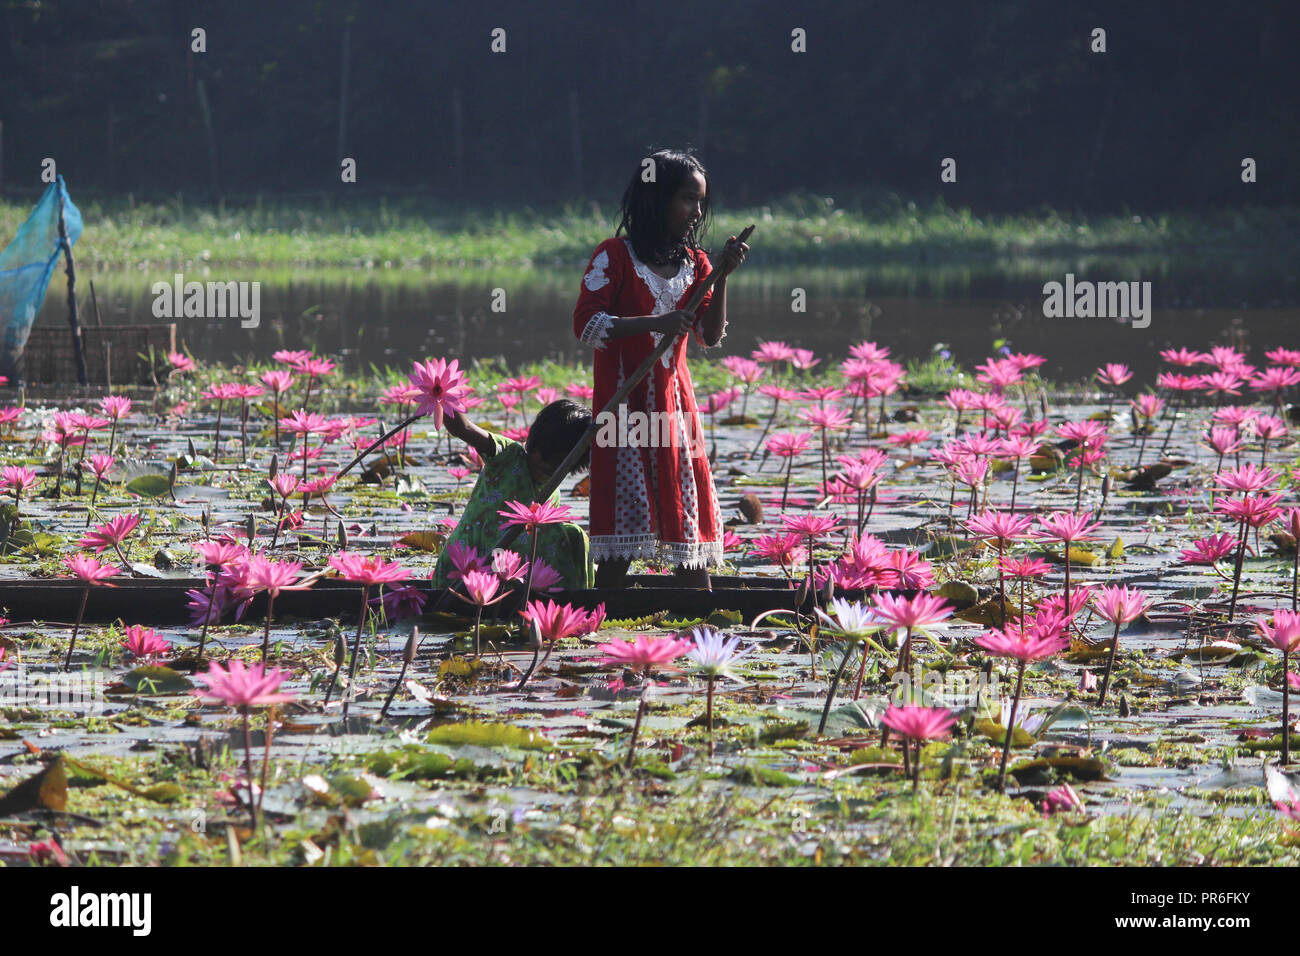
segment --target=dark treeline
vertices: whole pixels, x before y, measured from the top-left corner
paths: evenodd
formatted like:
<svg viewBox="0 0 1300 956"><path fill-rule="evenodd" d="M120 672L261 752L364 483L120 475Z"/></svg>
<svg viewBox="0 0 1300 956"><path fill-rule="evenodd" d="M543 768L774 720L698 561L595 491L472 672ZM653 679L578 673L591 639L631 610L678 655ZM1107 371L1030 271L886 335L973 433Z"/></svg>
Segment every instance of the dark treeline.
<svg viewBox="0 0 1300 956"><path fill-rule="evenodd" d="M823 2L802 11L785 0L725 0L688 4L337 0L0 0L0 184L16 195L39 189L40 161L53 156L75 191L155 196L180 190L197 198L266 194L415 191L450 200L548 202L582 196L612 201L648 144L698 145L730 204L754 202L795 190L945 198L950 204L1009 211L1044 204L1064 210L1296 203L1297 84L1294 70L1300 3L1208 0L1114 3L1007 0L972 2ZM1239 164L1248 155L1258 162L1259 183L1242 185ZM340 158L356 159L358 184L340 184ZM942 158L958 160L958 183L939 183ZM1089 52L1092 28L1105 28L1107 53ZM205 29L207 52L191 52L192 28ZM793 29L806 30L807 53L791 51ZM492 30L505 29L505 53L492 53Z"/></svg>

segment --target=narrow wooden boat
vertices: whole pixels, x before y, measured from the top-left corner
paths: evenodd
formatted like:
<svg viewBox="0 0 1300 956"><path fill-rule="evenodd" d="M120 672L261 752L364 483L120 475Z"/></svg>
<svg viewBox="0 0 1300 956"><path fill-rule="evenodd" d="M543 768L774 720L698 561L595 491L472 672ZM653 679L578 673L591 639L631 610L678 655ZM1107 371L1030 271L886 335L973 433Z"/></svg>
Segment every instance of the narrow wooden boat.
<svg viewBox="0 0 1300 956"><path fill-rule="evenodd" d="M738 612L746 622L764 611L793 608L798 595L782 578L714 576L712 591L666 586L669 576L630 575L626 587L554 592L545 597L591 610L603 602L608 618L623 619L644 618L664 611L673 619L702 618L719 611ZM116 587L91 587L83 622L104 624L119 620L132 624L186 626L191 618L186 591L206 589L206 583L201 578L119 579ZM76 616L85 585L74 579L15 579L0 581L0 609L13 622L72 622ZM346 617L355 619L361 600L361 586L329 577L319 581L308 591L282 591L275 600L275 619L281 621ZM463 611L467 605L454 598L441 601L443 589L427 589L426 611L437 607L453 613ZM265 594L257 595L243 620L260 620L265 610Z"/></svg>

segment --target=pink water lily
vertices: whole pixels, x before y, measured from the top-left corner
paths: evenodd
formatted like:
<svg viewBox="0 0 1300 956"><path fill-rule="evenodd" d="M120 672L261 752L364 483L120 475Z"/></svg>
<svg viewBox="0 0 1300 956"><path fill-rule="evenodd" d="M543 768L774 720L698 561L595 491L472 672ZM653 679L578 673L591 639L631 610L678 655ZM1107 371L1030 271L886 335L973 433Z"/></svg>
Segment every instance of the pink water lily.
<svg viewBox="0 0 1300 956"><path fill-rule="evenodd" d="M567 506L554 504L548 501L526 503L519 501L507 501L503 509L497 512L504 520L502 526L520 526L530 533L535 533L537 529L544 525L575 521L575 516Z"/></svg>
<svg viewBox="0 0 1300 956"><path fill-rule="evenodd" d="M196 366L194 360L179 352L172 352L167 354L167 360L172 366L172 374L182 374L194 370Z"/></svg>
<svg viewBox="0 0 1300 956"><path fill-rule="evenodd" d="M1286 766L1290 761L1290 703L1289 692L1292 687L1300 687L1293 679L1294 675L1290 673L1291 655L1300 650L1300 613L1279 609L1273 612L1271 621L1257 621L1256 626L1264 638L1283 653L1283 712L1281 732L1282 740L1282 765Z"/></svg>
<svg viewBox="0 0 1300 956"><path fill-rule="evenodd" d="M37 480L37 475L32 468L24 466L5 466L0 474L0 487L5 487L13 492L16 506L20 503L21 494L34 485Z"/></svg>
<svg viewBox="0 0 1300 956"><path fill-rule="evenodd" d="M408 381L419 393L416 414L432 416L434 427L441 430L445 413L460 413L466 410L463 400L469 390L463 372L459 371L457 359L447 363L443 358L422 363L416 362Z"/></svg>
<svg viewBox="0 0 1300 956"><path fill-rule="evenodd" d="M246 667L239 659L230 659L228 669L213 661L206 674L196 674L196 679L206 685L207 690L197 690L190 692L204 702L221 703L236 708L240 714L243 726L245 759L245 778L248 783L248 805L254 828L257 828L258 799L253 793L251 755L252 750L249 720L250 709L272 706L296 700L296 695L280 692L279 688L290 674L277 668L267 673L264 664L259 663ZM263 766L264 772L270 756L270 736L268 730L266 754Z"/></svg>
<svg viewBox="0 0 1300 956"><path fill-rule="evenodd" d="M343 578L369 586L400 582L410 577L410 572L398 564L373 556L367 556L349 552L339 552L329 558L328 566L338 571Z"/></svg>
<svg viewBox="0 0 1300 956"><path fill-rule="evenodd" d="M1182 549L1180 553L1184 563L1195 565L1212 565L1235 550L1238 540L1230 533L1224 532L1204 538L1195 540L1190 549Z"/></svg>
<svg viewBox="0 0 1300 956"><path fill-rule="evenodd" d="M153 630L139 625L132 625L127 628L125 641L121 642L121 646L135 658L140 659L154 658L170 652L172 646L170 642Z"/></svg>
<svg viewBox="0 0 1300 956"><path fill-rule="evenodd" d="M1114 624L1114 631L1111 638L1108 659L1103 675L1098 700L1099 707L1104 705L1106 694L1118 648L1118 636L1120 626L1135 620L1144 613L1150 604L1141 591L1123 586L1108 586L1100 588L1093 598L1094 608L1103 619Z"/></svg>
<svg viewBox="0 0 1300 956"><path fill-rule="evenodd" d="M533 660L515 690L522 690L538 665L540 652L543 645L547 645L547 659L558 641L584 632L589 620L588 615L580 608L548 600L527 602L520 614L524 619L532 624L540 640L534 650Z"/></svg>
<svg viewBox="0 0 1300 956"><path fill-rule="evenodd" d="M639 732L646 706L646 693L652 684L649 678L654 667L667 665L692 649L693 643L671 637L649 637L645 635L637 635L634 641L616 641L598 646L597 650L605 653L601 663L620 665L643 675L645 679L635 718L626 764L628 768L633 767Z"/></svg>
<svg viewBox="0 0 1300 956"><path fill-rule="evenodd" d="M1088 515L1079 515L1061 511L1056 511L1039 517L1040 529L1037 534L1040 538L1058 541L1063 545L1062 549L1065 561L1064 600L1069 603L1071 561L1070 554L1070 546L1079 541L1092 539L1101 526L1100 522L1091 520Z"/></svg>
<svg viewBox="0 0 1300 956"><path fill-rule="evenodd" d="M98 553L108 548L113 548L126 564L127 560L120 547L123 542L140 523L142 517L138 514L121 514L107 522L97 526L83 537L78 543L80 547L87 548Z"/></svg>
<svg viewBox="0 0 1300 956"><path fill-rule="evenodd" d="M947 739L956 720L951 711L945 708L934 708L908 704L904 706L890 706L881 718L882 724L903 738L905 758L909 742L915 742L915 757L911 762L913 766L913 791L919 786L920 761L921 746L925 741Z"/></svg>
<svg viewBox="0 0 1300 956"><path fill-rule="evenodd" d="M692 648L689 642L669 637L650 637L638 634L633 641L617 641L597 646L597 650L603 653L602 663L621 665L631 670L648 676L653 667L671 663Z"/></svg>

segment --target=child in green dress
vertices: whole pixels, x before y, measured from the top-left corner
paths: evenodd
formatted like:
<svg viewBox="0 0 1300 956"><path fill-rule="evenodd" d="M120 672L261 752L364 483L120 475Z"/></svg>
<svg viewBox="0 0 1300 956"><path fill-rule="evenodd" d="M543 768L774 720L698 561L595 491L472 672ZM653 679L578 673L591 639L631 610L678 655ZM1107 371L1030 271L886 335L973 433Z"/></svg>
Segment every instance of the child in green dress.
<svg viewBox="0 0 1300 956"><path fill-rule="evenodd" d="M503 521L497 513L510 501L534 502L547 481L584 434L591 421L590 410L565 398L547 405L538 413L523 444L486 431L460 413L447 417L445 427L449 434L467 443L485 463L458 525L448 538L434 570L433 587L446 587L455 568L451 555L471 548L490 566ZM559 574L562 588L581 589L592 587L593 572L587 535L581 527L572 523L545 525L539 533L537 557ZM527 557L532 547L526 532L515 539L510 548ZM578 469L587 469L589 454L578 463ZM560 503L558 490L551 497L551 503Z"/></svg>

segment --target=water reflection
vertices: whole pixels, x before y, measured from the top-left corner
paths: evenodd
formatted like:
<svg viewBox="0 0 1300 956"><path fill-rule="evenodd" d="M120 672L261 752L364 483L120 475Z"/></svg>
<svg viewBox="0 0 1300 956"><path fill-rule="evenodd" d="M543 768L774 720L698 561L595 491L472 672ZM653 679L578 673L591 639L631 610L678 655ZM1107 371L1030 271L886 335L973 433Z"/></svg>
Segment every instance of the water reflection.
<svg viewBox="0 0 1300 956"><path fill-rule="evenodd" d="M759 338L780 338L838 359L853 342L872 337L904 358L927 356L937 341L947 344L957 360L970 365L988 355L995 339L1008 339L1014 348L1048 355L1047 376L1069 380L1088 376L1100 361L1126 361L1143 381L1154 380L1158 348L1170 345L1201 348L1216 340L1260 349L1286 343L1300 321L1296 281L1285 268L1240 258L1201 262L1144 257L1088 256L1063 259L972 265L887 264L858 268L793 267L755 262L731 282L731 320L723 352L747 352ZM581 265L569 271L542 267L433 271L370 269L212 271L201 267L184 273L187 281L244 280L261 282L261 323L257 329L243 329L234 319L178 319L178 337L199 358L218 362L267 357L277 348L308 348L340 357L350 370L388 364L407 365L412 358L441 354L484 360L499 356L512 363L546 357L581 362L587 351L571 335L571 316ZM1042 283L1062 280L1067 272L1102 281L1151 280L1154 302L1151 326L1143 331L1103 318L1049 319L1042 316ZM100 311L105 324L153 322L151 285L174 274L111 272L94 276ZM41 325L66 322L63 296L50 294L40 317ZM791 311L795 289L805 291L807 312ZM83 282L83 323L95 321ZM504 311L493 311L494 290L504 290Z"/></svg>

